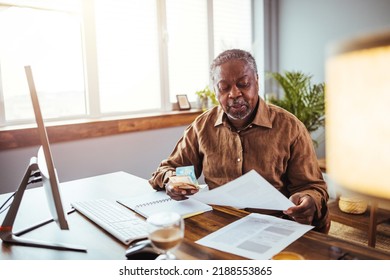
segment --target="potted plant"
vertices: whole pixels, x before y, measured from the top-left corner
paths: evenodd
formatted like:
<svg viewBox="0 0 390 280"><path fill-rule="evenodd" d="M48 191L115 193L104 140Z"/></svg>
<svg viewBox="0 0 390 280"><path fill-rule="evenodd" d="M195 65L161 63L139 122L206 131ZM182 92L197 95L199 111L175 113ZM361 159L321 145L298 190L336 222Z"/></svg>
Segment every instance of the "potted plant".
<svg viewBox="0 0 390 280"><path fill-rule="evenodd" d="M278 86L282 88L284 92L284 94L282 98L271 97L268 101L271 103L281 107L285 109L293 114L304 123L309 132L313 132L324 125L325 105L324 95L325 91L325 84L321 83L312 85L311 80L312 76L303 73L299 71L286 71L283 73L273 72L268 75L277 82Z"/></svg>
<svg viewBox="0 0 390 280"><path fill-rule="evenodd" d="M210 86L206 86L204 89L195 92L198 97L199 97L200 105L201 109L204 111L208 109L209 107L209 101L211 101L211 104L214 106L219 104L214 91L213 91L208 87Z"/></svg>
<svg viewBox="0 0 390 280"><path fill-rule="evenodd" d="M283 108L295 115L306 127L309 133L316 131L319 128L324 126L325 118L324 119L325 111L325 102L324 98L325 92L325 83L313 84L311 82L312 76L298 71L286 71L282 73L274 72L268 73L269 77L277 82L277 85L283 89L284 93L283 97L281 98L270 97L267 101L272 104L274 104ZM313 140L316 145L317 143Z"/></svg>

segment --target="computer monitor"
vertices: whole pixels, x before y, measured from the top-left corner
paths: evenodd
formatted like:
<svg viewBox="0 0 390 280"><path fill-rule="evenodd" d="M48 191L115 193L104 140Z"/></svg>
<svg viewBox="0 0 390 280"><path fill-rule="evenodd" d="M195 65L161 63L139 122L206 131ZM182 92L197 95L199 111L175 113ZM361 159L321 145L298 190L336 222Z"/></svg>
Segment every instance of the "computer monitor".
<svg viewBox="0 0 390 280"><path fill-rule="evenodd" d="M60 229L67 230L69 229L66 212L65 212L61 198L58 178L54 164L46 129L43 119L37 94L31 68L30 66L25 66L25 70L29 88L37 126L41 145L36 156L31 158L24 177L18 189L15 194L14 199L0 228L0 238L5 242L29 246L41 247L55 249L82 251L87 250L83 247L65 244L51 243L43 241L28 240L15 235L12 230L13 225L25 190L32 181L42 181L51 214L53 219L59 225ZM35 228L36 226L31 227Z"/></svg>
<svg viewBox="0 0 390 280"><path fill-rule="evenodd" d="M61 229L69 229L60 194L59 183L54 164L47 134L46 126L45 127L35 86L30 65L26 66L25 70L28 83L37 126L41 145L38 152L38 167L40 171L49 206L53 219L57 222Z"/></svg>

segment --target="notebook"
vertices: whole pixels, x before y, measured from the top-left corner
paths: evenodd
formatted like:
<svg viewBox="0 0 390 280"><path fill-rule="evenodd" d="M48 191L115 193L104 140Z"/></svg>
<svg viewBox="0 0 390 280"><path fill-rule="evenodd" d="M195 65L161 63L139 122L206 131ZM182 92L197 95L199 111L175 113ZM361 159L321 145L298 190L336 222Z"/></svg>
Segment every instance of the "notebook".
<svg viewBox="0 0 390 280"><path fill-rule="evenodd" d="M171 211L176 212L184 218L186 218L212 210L212 207L209 205L194 199L190 198L184 200L178 201L171 198L163 191L156 191L148 194L143 195L130 198L126 198L118 200L117 202L145 217L146 218L155 213L163 211Z"/></svg>

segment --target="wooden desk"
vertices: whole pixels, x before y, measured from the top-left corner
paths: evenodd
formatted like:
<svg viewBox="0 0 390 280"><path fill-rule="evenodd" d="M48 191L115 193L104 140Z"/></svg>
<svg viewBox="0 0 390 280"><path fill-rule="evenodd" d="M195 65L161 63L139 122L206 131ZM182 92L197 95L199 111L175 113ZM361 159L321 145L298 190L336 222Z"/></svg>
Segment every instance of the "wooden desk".
<svg viewBox="0 0 390 280"><path fill-rule="evenodd" d="M124 260L126 246L76 212L68 216L70 231L60 231L54 222L23 235L27 238L41 239L53 242L61 242L82 245L88 248L88 253L53 250L5 244L1 244L1 250L0 259L80 259L93 260L104 259ZM68 206L71 201L88 199L105 198L114 200L120 197L140 194L152 190L146 180L137 177L123 172L118 172L69 182L61 184L61 191L63 195L64 204ZM178 249L177 254L180 259L233 259L238 260L243 258L238 256L199 245L193 242L248 214L247 212L227 207L221 207L215 206L213 211L208 212L186 219L185 224L185 240ZM360 259L390 259L390 255L382 251L362 246L316 232L309 232L288 246L285 250L293 251L302 255L307 259L314 259L321 260L338 258L330 252L331 245L337 247L342 251ZM42 188L28 190L22 203L15 227L16 231L45 219L49 216L46 203L42 203L44 195ZM0 195L0 204L7 198L9 194ZM4 217L4 212L0 217L1 222Z"/></svg>

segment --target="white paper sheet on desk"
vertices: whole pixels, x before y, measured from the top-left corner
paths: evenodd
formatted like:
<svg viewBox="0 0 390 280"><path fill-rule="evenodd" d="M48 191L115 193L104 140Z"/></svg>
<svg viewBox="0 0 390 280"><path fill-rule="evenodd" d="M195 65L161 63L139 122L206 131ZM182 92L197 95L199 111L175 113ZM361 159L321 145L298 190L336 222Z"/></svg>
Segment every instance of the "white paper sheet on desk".
<svg viewBox="0 0 390 280"><path fill-rule="evenodd" d="M201 245L242 256L250 259L267 260L284 249L307 232L313 228L313 226L301 224L296 222L262 214L252 213L204 237L196 242Z"/></svg>
<svg viewBox="0 0 390 280"><path fill-rule="evenodd" d="M253 208L273 210L285 210L294 205L293 203L267 181L253 169L251 171L232 181L213 190L200 192L194 195L193 198L207 204L211 204L225 206L230 206L241 209L246 208Z"/></svg>

